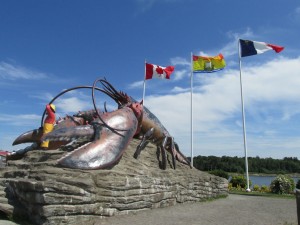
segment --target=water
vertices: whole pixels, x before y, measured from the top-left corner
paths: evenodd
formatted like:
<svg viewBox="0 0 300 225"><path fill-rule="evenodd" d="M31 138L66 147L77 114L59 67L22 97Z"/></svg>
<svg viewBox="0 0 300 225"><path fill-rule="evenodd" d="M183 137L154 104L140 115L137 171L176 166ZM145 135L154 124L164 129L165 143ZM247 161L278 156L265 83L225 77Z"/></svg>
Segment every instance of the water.
<svg viewBox="0 0 300 225"><path fill-rule="evenodd" d="M272 180L273 180L277 177L275 176L251 176L250 174L249 179L251 180L252 184L250 188L253 188L254 185L259 185L261 187L263 185L269 186L271 184ZM292 177L295 182L296 185L297 183L297 182L300 178L298 177Z"/></svg>

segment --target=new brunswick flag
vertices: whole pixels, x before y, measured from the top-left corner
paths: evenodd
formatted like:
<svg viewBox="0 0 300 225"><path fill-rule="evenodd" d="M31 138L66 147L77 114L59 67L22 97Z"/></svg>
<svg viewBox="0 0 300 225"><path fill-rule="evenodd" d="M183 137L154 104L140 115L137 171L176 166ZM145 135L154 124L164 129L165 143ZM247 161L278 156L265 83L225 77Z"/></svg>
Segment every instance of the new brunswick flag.
<svg viewBox="0 0 300 225"><path fill-rule="evenodd" d="M205 73L214 72L218 71L224 68L226 65L224 58L222 54L220 54L218 55L213 57L199 56L194 56L193 54L193 72Z"/></svg>

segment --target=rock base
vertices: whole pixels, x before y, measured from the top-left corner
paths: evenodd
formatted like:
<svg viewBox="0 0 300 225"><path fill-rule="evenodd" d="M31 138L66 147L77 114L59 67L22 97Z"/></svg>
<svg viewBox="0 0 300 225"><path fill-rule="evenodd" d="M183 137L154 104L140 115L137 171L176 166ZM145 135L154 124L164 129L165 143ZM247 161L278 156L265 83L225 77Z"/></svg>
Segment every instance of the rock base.
<svg viewBox="0 0 300 225"><path fill-rule="evenodd" d="M137 159L132 158L139 141L133 140L125 152L119 163L111 169L97 170L80 170L59 167L56 162L65 152L59 150L39 151L32 151L27 153L24 158L20 160L8 161L8 165L0 170L0 210L14 220L28 221L33 224L77 224L82 223L91 224L101 218L138 212L138 211L170 206L186 202L194 202L228 195L228 180L195 169L177 162L176 171L172 168L170 155L168 155L168 165L166 171L159 168L160 161L156 153L156 146L149 144Z"/></svg>

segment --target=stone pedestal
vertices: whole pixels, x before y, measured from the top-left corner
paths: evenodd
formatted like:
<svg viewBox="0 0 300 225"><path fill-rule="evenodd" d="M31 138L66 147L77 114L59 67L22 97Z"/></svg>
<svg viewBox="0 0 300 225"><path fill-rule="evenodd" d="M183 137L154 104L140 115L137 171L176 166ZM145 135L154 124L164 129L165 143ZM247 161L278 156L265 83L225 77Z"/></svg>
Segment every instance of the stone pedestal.
<svg viewBox="0 0 300 225"><path fill-rule="evenodd" d="M97 170L82 170L63 168L57 165L56 160L66 153L60 150L36 151L28 152L22 160L9 161L8 166L0 171L0 210L16 221L21 218L33 224L74 224L91 223L105 217L121 215L138 212L138 211L170 206L186 202L196 202L228 195L228 183L226 179L203 172L178 162L176 171L171 166L171 156L168 155L169 162L166 170L159 169L159 160L156 154L156 146L149 144L138 159L134 159L133 155L139 141L133 140L125 152L119 163L111 169Z"/></svg>

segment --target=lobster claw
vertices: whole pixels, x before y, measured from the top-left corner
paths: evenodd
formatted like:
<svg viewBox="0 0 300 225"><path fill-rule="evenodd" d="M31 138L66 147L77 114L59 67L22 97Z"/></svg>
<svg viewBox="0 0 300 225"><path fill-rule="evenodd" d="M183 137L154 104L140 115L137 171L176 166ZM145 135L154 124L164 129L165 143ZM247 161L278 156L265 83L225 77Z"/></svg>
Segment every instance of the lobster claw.
<svg viewBox="0 0 300 225"><path fill-rule="evenodd" d="M84 126L70 127L66 127L58 129L56 129L53 131L44 135L41 140L44 141L50 141L54 142L59 141L71 141L75 139L82 141L89 141L93 138L94 134L94 131L93 126L89 125L82 125Z"/></svg>
<svg viewBox="0 0 300 225"><path fill-rule="evenodd" d="M16 145L25 143L40 142L41 138L43 134L43 130L41 126L40 128L28 131L22 134L16 138L12 145Z"/></svg>
<svg viewBox="0 0 300 225"><path fill-rule="evenodd" d="M40 143L43 136L43 129L41 126L40 128L28 131L22 134L16 138L12 145L16 145L26 143L31 143L33 142ZM67 116L67 117L56 122L54 129L55 130L65 127L72 127L82 125L84 122L85 121L81 118Z"/></svg>
<svg viewBox="0 0 300 225"><path fill-rule="evenodd" d="M138 122L136 116L130 108L126 107L110 113L104 114L103 117L106 123L118 129L118 133L98 121L89 125L85 125L69 128L58 129L44 136L41 140L49 140L50 142L61 141L69 141L74 139L82 144L81 146L68 153L58 160L58 164L68 168L85 169L94 169L109 168L115 165L121 158L125 150L135 133L138 125Z"/></svg>

